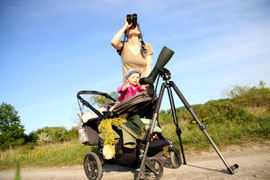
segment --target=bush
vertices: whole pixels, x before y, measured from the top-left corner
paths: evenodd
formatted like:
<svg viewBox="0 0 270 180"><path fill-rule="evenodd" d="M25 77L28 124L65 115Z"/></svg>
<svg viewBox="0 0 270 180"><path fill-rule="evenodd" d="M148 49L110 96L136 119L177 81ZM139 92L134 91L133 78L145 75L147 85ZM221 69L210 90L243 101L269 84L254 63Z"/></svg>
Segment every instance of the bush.
<svg viewBox="0 0 270 180"><path fill-rule="evenodd" d="M78 138L78 130L77 128L73 128L70 130L69 131L67 130L63 127L45 127L41 129L40 129L35 132L33 132L29 135L29 139L31 139L30 143L31 142L41 144L53 143L57 142L61 142L73 139Z"/></svg>
<svg viewBox="0 0 270 180"><path fill-rule="evenodd" d="M265 87L265 83L262 81L260 81L259 87L247 87L249 86L242 87L238 86L234 86L233 89L228 92L227 93L228 96L232 98L232 101L236 104L243 106L253 106L258 107L265 106L269 106L270 102L270 89Z"/></svg>
<svg viewBox="0 0 270 180"><path fill-rule="evenodd" d="M68 131L68 135L70 139L74 139L78 138L79 134L78 133L78 128L73 127L72 129Z"/></svg>
<svg viewBox="0 0 270 180"><path fill-rule="evenodd" d="M20 119L17 112L13 106L9 104L7 104L3 102L0 107L0 149L8 149L6 148L22 145L25 141L26 136L24 133L24 127L25 126L21 125Z"/></svg>
<svg viewBox="0 0 270 180"><path fill-rule="evenodd" d="M256 118L251 114L246 110L246 109L236 105L232 102L228 100L219 100L217 101L210 101L205 104L199 114L201 119L208 119L210 120L206 123L224 123L229 121L234 122L240 123L249 121Z"/></svg>
<svg viewBox="0 0 270 180"><path fill-rule="evenodd" d="M104 106L105 105L107 105L113 103L113 101L112 100L105 97L106 96L98 95L94 95L90 97L90 104L92 105L96 105L100 108ZM116 91L114 91L109 94L109 95L115 99L116 99L120 96L119 95Z"/></svg>
<svg viewBox="0 0 270 180"><path fill-rule="evenodd" d="M207 103L203 104L193 105L192 108L196 115L203 123L207 124L212 123L216 123L235 122L239 123L248 122L260 118L270 110L270 89L265 87L265 83L261 81L259 87L246 87L234 86L233 89L226 93L232 98L230 99L224 99L208 101ZM187 120L190 128L194 124L196 124L196 121L194 121L192 116L185 107L181 107L176 109L178 120ZM162 110L160 113L160 119L162 124L170 123L169 122L172 118L171 110Z"/></svg>
<svg viewBox="0 0 270 180"><path fill-rule="evenodd" d="M63 127L46 127L41 129L40 129L35 132L34 134L35 138L39 144L51 143L60 142L67 140L70 140L70 138L67 130Z"/></svg>

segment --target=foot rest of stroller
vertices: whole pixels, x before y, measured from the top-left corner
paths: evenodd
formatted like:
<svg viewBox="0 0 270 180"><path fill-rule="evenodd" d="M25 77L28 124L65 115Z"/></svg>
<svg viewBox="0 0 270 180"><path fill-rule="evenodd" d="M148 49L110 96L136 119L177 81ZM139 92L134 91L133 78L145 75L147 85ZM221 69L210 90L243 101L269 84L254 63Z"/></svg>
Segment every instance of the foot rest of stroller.
<svg viewBox="0 0 270 180"><path fill-rule="evenodd" d="M154 149L158 149L164 147L165 146L169 146L170 145L168 141L165 139L161 139L163 140L155 140L150 142L149 147L150 150Z"/></svg>

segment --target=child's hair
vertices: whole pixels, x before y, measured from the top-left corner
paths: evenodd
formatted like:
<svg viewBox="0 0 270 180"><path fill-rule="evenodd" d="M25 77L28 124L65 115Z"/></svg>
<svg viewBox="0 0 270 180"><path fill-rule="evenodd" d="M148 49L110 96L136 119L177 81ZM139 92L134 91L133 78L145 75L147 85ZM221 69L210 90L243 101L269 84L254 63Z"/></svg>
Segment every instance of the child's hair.
<svg viewBox="0 0 270 180"><path fill-rule="evenodd" d="M134 73L139 73L141 77L141 71L140 70L132 69L128 71L125 77L126 77L127 80L129 76Z"/></svg>

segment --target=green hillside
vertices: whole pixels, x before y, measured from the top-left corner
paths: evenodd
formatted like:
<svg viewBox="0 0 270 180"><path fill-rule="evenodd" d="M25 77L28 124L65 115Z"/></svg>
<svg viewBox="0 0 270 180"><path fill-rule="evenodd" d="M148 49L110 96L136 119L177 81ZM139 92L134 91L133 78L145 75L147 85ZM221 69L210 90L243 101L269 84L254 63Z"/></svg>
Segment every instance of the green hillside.
<svg viewBox="0 0 270 180"><path fill-rule="evenodd" d="M261 81L259 87L244 87L236 86L228 92L229 98L227 99L213 100L209 101L204 104L193 105L192 107L195 113L202 123L206 125L207 131L217 145L222 148L222 147L233 144L243 144L249 142L263 142L270 139L270 89ZM64 166L82 164L84 156L90 151L97 151L97 147L91 147L80 144L78 137L78 131L74 129L68 131L64 128L60 127L46 127L30 134L25 140L23 145L19 146L10 146L10 148L0 151L0 170L14 168L19 161L21 168L30 167L41 167ZM185 151L192 149L198 150L210 148L210 144L190 114L184 106L177 108L177 116L182 133L182 138ZM175 132L175 128L170 110L161 110L159 117L160 123L165 137L171 139L176 146L179 147L178 139Z"/></svg>

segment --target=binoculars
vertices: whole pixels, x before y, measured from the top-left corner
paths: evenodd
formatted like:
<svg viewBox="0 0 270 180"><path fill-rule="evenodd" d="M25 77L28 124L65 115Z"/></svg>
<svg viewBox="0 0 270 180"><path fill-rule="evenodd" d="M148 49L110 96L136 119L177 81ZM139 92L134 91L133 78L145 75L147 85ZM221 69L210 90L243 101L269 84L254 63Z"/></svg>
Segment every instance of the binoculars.
<svg viewBox="0 0 270 180"><path fill-rule="evenodd" d="M131 24L132 22L132 26L130 26L135 28L137 25L137 14L131 14L133 15L129 14L126 16L126 17L128 24Z"/></svg>

